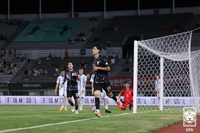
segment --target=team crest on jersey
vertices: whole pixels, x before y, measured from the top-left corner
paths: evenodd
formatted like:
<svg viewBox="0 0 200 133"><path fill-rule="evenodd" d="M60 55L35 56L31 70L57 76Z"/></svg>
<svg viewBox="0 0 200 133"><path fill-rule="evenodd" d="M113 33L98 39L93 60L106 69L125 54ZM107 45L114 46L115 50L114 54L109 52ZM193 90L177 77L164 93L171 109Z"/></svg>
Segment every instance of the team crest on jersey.
<svg viewBox="0 0 200 133"><path fill-rule="evenodd" d="M101 64L100 63L100 61L97 61L97 65Z"/></svg>

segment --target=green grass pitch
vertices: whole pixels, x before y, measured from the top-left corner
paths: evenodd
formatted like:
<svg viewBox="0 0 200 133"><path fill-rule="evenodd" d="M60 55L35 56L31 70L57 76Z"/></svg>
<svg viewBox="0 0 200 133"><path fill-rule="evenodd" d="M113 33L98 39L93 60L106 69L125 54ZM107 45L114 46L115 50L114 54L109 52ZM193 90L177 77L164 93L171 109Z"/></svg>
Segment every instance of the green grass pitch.
<svg viewBox="0 0 200 133"><path fill-rule="evenodd" d="M116 106L109 106L109 109L113 112L109 114L104 112L104 106L101 107L101 112L102 118L97 118L92 112L92 106L84 106L83 111L79 111L79 114L75 114L71 112L71 108L72 107L68 106L68 111L59 111L59 106L36 106L6 105L0 105L0 133L8 132L17 133L40 133L38 132L45 133L147 133L167 126L182 120L182 113L169 113L160 111L152 113L139 113L133 114L131 110L122 111Z"/></svg>

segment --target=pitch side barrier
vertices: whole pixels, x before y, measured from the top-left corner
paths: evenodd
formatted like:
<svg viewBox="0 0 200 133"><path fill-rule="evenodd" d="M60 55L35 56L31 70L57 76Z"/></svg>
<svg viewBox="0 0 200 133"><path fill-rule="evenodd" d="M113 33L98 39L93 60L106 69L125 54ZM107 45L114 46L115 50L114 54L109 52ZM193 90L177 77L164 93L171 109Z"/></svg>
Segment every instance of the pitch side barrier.
<svg viewBox="0 0 200 133"><path fill-rule="evenodd" d="M60 105L60 101L59 96L0 96L0 105ZM190 97L164 97L163 100L163 105L170 106L192 106L193 99ZM158 104L158 98L156 97L137 97L137 104L141 106L157 106ZM88 105L93 106L95 103L95 101L93 96L86 96L84 100L85 100L84 105ZM109 98L108 99L108 104L111 105L116 105L115 101ZM103 105L103 101L101 98L101 105ZM200 101L200 98L199 99Z"/></svg>

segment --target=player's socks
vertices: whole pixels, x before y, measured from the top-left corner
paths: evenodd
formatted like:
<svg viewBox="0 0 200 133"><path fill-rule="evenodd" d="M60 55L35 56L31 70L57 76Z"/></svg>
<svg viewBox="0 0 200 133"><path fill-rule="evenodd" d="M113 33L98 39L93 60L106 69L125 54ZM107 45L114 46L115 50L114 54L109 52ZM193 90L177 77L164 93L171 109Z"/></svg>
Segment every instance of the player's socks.
<svg viewBox="0 0 200 133"><path fill-rule="evenodd" d="M75 112L75 109L73 105L71 111L74 112Z"/></svg>
<svg viewBox="0 0 200 133"><path fill-rule="evenodd" d="M60 97L60 104L62 107L62 103L63 101L61 95Z"/></svg>
<svg viewBox="0 0 200 133"><path fill-rule="evenodd" d="M104 105L106 110L108 110L108 105L106 104Z"/></svg>
<svg viewBox="0 0 200 133"><path fill-rule="evenodd" d="M82 110L83 104L83 100L85 99L81 99L79 103L79 110Z"/></svg>
<svg viewBox="0 0 200 133"><path fill-rule="evenodd" d="M84 98L81 100L81 103L80 110L83 110Z"/></svg>
<svg viewBox="0 0 200 133"><path fill-rule="evenodd" d="M74 103L70 101L69 104L72 106L74 106Z"/></svg>
<svg viewBox="0 0 200 133"><path fill-rule="evenodd" d="M117 101L117 99L115 95L113 94L112 100L113 99L116 103Z"/></svg>
<svg viewBox="0 0 200 133"><path fill-rule="evenodd" d="M100 108L100 102L99 98L95 98L95 105L97 110L101 109Z"/></svg>
<svg viewBox="0 0 200 133"><path fill-rule="evenodd" d="M75 106L75 110L78 110L78 106Z"/></svg>
<svg viewBox="0 0 200 133"><path fill-rule="evenodd" d="M69 101L69 103L72 107L71 111L74 112L75 110L75 109L74 105L72 101Z"/></svg>
<svg viewBox="0 0 200 133"><path fill-rule="evenodd" d="M110 113L112 112L108 110L108 104L103 105L105 106L105 111L106 113Z"/></svg>
<svg viewBox="0 0 200 133"><path fill-rule="evenodd" d="M67 111L67 98L65 97L64 105L65 109L63 110Z"/></svg>
<svg viewBox="0 0 200 133"><path fill-rule="evenodd" d="M121 102L117 100L116 95L115 97L114 93L112 99L116 102L119 108L122 108L121 103Z"/></svg>

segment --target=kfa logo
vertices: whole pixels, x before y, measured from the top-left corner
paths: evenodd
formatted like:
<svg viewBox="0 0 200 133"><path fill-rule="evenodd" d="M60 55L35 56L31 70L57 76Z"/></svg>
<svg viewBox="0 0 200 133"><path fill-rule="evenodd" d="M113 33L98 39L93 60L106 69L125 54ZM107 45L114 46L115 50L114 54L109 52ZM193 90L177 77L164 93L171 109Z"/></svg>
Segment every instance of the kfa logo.
<svg viewBox="0 0 200 133"><path fill-rule="evenodd" d="M196 127L197 120L196 115L197 117L196 107L183 107L183 127Z"/></svg>

